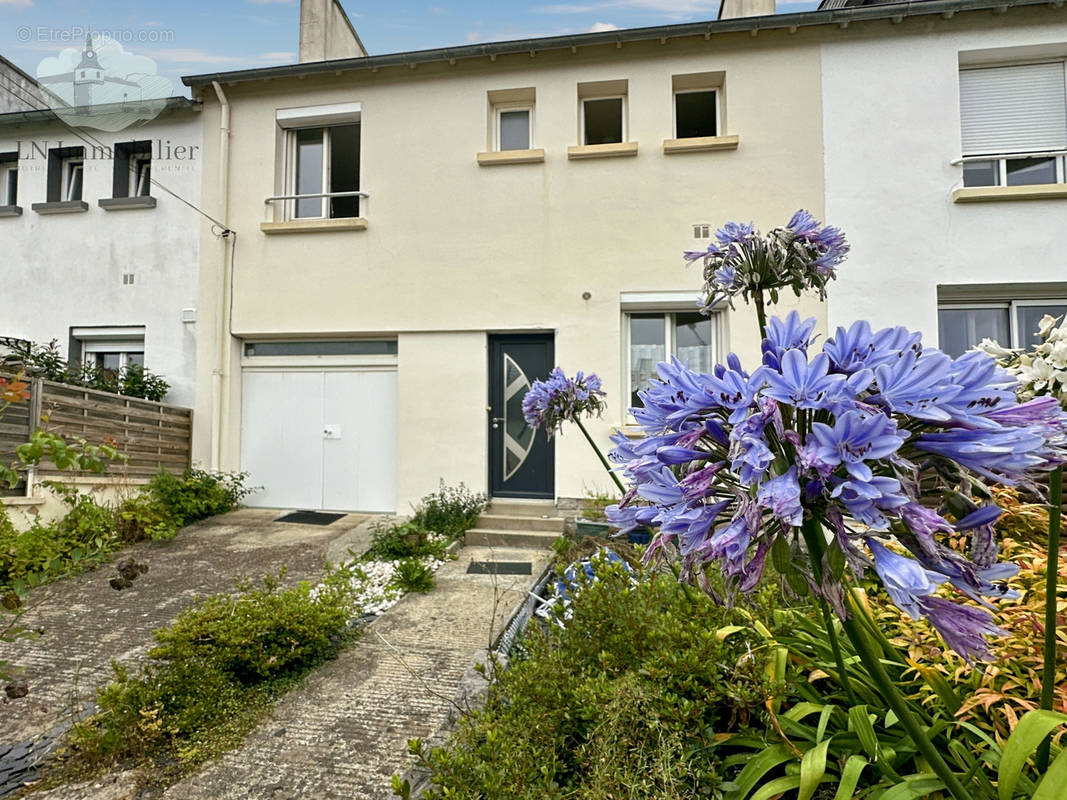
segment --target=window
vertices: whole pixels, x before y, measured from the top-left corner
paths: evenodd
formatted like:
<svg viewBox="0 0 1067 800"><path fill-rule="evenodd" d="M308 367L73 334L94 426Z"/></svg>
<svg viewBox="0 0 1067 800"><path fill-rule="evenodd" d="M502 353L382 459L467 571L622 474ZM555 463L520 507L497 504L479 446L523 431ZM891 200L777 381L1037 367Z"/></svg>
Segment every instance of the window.
<svg viewBox="0 0 1067 800"><path fill-rule="evenodd" d="M49 150L48 159L48 174L47 199L49 203L62 202L76 202L82 200L84 171L84 147L76 147L54 148Z"/></svg>
<svg viewBox="0 0 1067 800"><path fill-rule="evenodd" d="M502 108L497 110L497 147L498 151L521 150L530 149L531 109L506 109Z"/></svg>
<svg viewBox="0 0 1067 800"><path fill-rule="evenodd" d="M1067 86L1064 60L1041 63L961 69L959 73L964 185L968 187L987 186L1017 186L1062 183L1066 180L1064 158L1067 154Z"/></svg>
<svg viewBox="0 0 1067 800"><path fill-rule="evenodd" d="M116 144L114 154L113 198L133 197L147 197L151 195L151 141L146 140Z"/></svg>
<svg viewBox="0 0 1067 800"><path fill-rule="evenodd" d="M18 168L18 157L17 153L0 153L0 206L17 206Z"/></svg>
<svg viewBox="0 0 1067 800"><path fill-rule="evenodd" d="M397 340L389 340L308 341L279 341L247 342L244 347L244 355L248 357L293 356L340 356L363 355L397 355Z"/></svg>
<svg viewBox="0 0 1067 800"><path fill-rule="evenodd" d="M713 89L700 89L696 90L675 91L675 137L679 139L717 136L718 132L717 112L718 104L718 92Z"/></svg>
<svg viewBox="0 0 1067 800"><path fill-rule="evenodd" d="M708 239L711 235L711 225L708 223L699 223L693 225L693 238L698 239Z"/></svg>
<svg viewBox="0 0 1067 800"><path fill-rule="evenodd" d="M359 217L359 195L346 193L359 192L360 140L360 123L349 124L304 128L289 131L289 193L297 195L311 195L294 200L289 214L294 218L344 218Z"/></svg>
<svg viewBox="0 0 1067 800"><path fill-rule="evenodd" d="M144 327L134 326L132 327L76 327L71 329L70 342L70 357L72 361L109 370L117 370L132 364L144 366Z"/></svg>
<svg viewBox="0 0 1067 800"><path fill-rule="evenodd" d="M992 338L1007 347L1028 347L1038 343L1036 335L1039 320L1047 314L1057 317L1067 314L1067 295L1061 298L993 301L942 302L938 310L938 333L940 349L952 356L958 356L977 344L984 338Z"/></svg>
<svg viewBox="0 0 1067 800"><path fill-rule="evenodd" d="M647 313L631 313L626 316L628 341L629 375L628 394L631 406L641 405L637 392L647 386L650 380L656 376L656 365L672 354L684 364L695 371L709 372L713 366L714 348L714 331L712 319L699 313L686 311L682 312Z"/></svg>
<svg viewBox="0 0 1067 800"><path fill-rule="evenodd" d="M620 80L578 84L580 105L580 142L584 145L595 145L621 143L627 141L626 114L627 81Z"/></svg>

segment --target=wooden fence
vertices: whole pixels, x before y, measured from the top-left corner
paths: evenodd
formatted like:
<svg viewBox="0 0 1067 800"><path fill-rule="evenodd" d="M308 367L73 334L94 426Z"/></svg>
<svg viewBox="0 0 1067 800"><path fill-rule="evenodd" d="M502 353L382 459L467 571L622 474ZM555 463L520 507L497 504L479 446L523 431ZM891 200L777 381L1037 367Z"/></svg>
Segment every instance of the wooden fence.
<svg viewBox="0 0 1067 800"><path fill-rule="evenodd" d="M113 465L111 472L138 477L149 476L161 471L180 472L191 464L192 409L37 379L30 381L30 402L9 406L0 418L0 457L9 463L14 457L15 447L26 441L37 425L71 439L82 438L94 445L110 439L129 459L126 463ZM43 463L41 471L47 473L49 465Z"/></svg>

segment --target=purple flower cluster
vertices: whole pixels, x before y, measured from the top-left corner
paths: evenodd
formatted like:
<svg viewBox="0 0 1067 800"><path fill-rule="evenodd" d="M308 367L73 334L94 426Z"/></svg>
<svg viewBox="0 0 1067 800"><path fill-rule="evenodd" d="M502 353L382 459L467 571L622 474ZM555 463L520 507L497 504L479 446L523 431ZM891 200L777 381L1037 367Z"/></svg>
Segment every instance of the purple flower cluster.
<svg viewBox="0 0 1067 800"><path fill-rule="evenodd" d="M647 436L637 442L617 434L611 457L632 487L619 504L608 508L608 518L624 531L646 524L659 529L648 556L671 544L679 547L684 573L690 578L716 561L734 591L756 586L768 552L780 537L794 554L802 548L799 529L807 518L827 522L834 535L829 546L843 548L845 561L857 575L872 565L895 604L914 617L927 616L951 647L968 659L988 655L984 637L997 631L988 612L934 595L939 584L950 584L972 598L1009 596L1003 580L1014 574L1013 564L997 564L992 525L1000 511L995 506L975 507L968 491L953 495L974 511L953 524L941 513L919 503L919 486L937 484L949 491L984 478L1002 483L1030 485L1035 474L1067 461L1067 417L1053 397L1017 403L1013 381L986 355L972 351L956 359L921 344L919 335L900 328L873 331L865 321L837 331L818 353L810 353L815 320L801 320L795 311L785 319L770 319L763 345L763 364L749 374L733 354L709 374L694 373L676 360L658 365L658 379L639 394L644 405L631 411ZM796 566L842 615L840 576L825 569L821 585L799 559ZM939 542L936 535L970 531L971 559ZM910 555L886 548L890 536ZM814 236L814 229L800 226L795 237Z"/></svg>
<svg viewBox="0 0 1067 800"><path fill-rule="evenodd" d="M601 391L601 381L596 374L583 375L580 370L573 379L568 378L559 366L553 369L548 378L534 382L522 401L522 408L525 420L533 428L545 427L549 437L567 421L578 421L582 415L599 415L603 412L605 392Z"/></svg>
<svg viewBox="0 0 1067 800"><path fill-rule="evenodd" d="M716 232L714 241L703 251L687 251L683 256L688 262L703 261L705 286L702 304L706 309L723 298L729 299L740 293L745 298L766 291L774 302L780 289L791 288L798 296L805 290L814 289L824 298L827 283L835 277L835 268L848 253L849 247L842 232L837 228L822 225L806 210L798 210L786 226L774 229L764 236L757 231L752 223L744 224L730 222Z"/></svg>

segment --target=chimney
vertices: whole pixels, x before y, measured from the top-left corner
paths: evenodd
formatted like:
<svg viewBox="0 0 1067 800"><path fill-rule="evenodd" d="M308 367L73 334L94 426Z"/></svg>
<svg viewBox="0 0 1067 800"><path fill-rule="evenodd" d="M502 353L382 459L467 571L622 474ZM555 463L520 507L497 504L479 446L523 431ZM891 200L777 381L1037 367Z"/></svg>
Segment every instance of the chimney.
<svg viewBox="0 0 1067 800"><path fill-rule="evenodd" d="M359 37L338 0L300 0L299 63L359 57L365 57L367 53Z"/></svg>
<svg viewBox="0 0 1067 800"><path fill-rule="evenodd" d="M776 0L721 0L718 19L726 19L772 15L776 14Z"/></svg>

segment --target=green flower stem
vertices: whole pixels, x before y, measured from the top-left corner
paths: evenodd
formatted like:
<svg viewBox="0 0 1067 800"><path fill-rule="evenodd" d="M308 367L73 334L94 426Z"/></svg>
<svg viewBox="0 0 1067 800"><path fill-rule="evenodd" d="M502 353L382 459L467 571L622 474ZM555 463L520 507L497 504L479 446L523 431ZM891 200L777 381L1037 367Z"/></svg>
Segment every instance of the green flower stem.
<svg viewBox="0 0 1067 800"><path fill-rule="evenodd" d="M752 292L753 303L756 310L761 339L766 338L766 329L767 321L765 307L765 303L762 289Z"/></svg>
<svg viewBox="0 0 1067 800"><path fill-rule="evenodd" d="M834 656L838 672L838 678L851 705L856 705L858 702L854 694L849 680L843 655L828 604L823 596L816 596ZM813 569L817 583L822 584L822 559L825 548L820 538L821 534L821 525L813 518L803 522L802 531L810 554L818 552L818 561L812 558Z"/></svg>
<svg viewBox="0 0 1067 800"><path fill-rule="evenodd" d="M935 746L913 713L909 705L883 666L880 653L863 632L855 617L867 613L853 598L849 598L853 616L842 621L842 625L877 688L932 769L955 800L972 800L970 793L965 789ZM821 575L821 565L825 548L820 520L813 518L804 523L803 529L814 574Z"/></svg>
<svg viewBox="0 0 1067 800"><path fill-rule="evenodd" d="M1046 573L1045 616L1044 644L1040 708L1049 710L1053 709L1057 653L1057 597L1062 504L1063 467L1059 466L1050 476L1050 499L1048 545ZM1048 767L1050 752L1050 739L1046 738L1037 751L1037 766L1039 773L1044 773Z"/></svg>
<svg viewBox="0 0 1067 800"><path fill-rule="evenodd" d="M576 416L574 420L593 450L621 493L625 495L626 490L617 475L613 472L609 463L595 443L579 418Z"/></svg>

